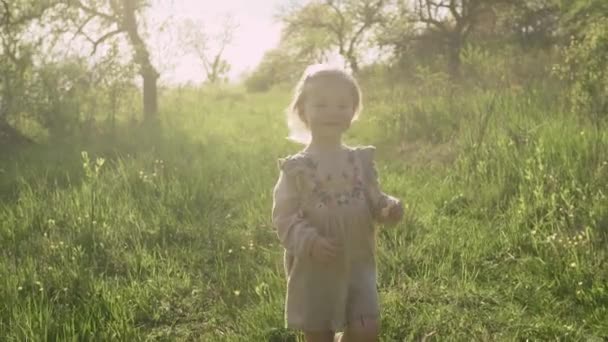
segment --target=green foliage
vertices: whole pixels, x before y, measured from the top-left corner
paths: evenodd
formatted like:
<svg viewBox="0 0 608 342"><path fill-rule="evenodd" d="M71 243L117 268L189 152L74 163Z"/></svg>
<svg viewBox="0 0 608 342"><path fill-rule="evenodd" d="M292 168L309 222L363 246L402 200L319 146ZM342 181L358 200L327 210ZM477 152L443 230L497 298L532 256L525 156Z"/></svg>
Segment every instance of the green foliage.
<svg viewBox="0 0 608 342"><path fill-rule="evenodd" d="M16 122L25 117L36 120L62 139L0 156L0 305L0 340L103 340L302 341L302 333L283 328L285 284L281 247L270 222L272 188L278 174L276 159L297 151L287 140L283 111L292 94L276 85L292 85L309 60L285 45L267 55L242 88L224 85L168 88L160 92L161 131L127 124L133 117L138 90L132 86L133 68L119 63L114 49L96 66L78 59L33 64L40 52L30 42L18 40L19 62L0 59L3 104L10 89L15 95L9 112ZM393 228L379 226L377 251L382 312L382 340L599 340L608 336L608 252L608 134L578 117L582 113L605 119L606 24L587 25L566 52L567 61L561 70L572 87L565 90L547 74L553 55L473 43L462 46L462 67L467 77L457 86L431 62L387 67L380 63L361 70L360 79L364 96L364 112L345 138L349 143L378 145L377 164L383 190L404 199L406 210L404 221ZM84 125L101 118L113 123L114 129L97 135ZM562 104L571 97L576 100L575 115ZM73 139L72 132L79 132L89 139Z"/></svg>
<svg viewBox="0 0 608 342"><path fill-rule="evenodd" d="M608 110L608 25L604 20L599 20L590 23L581 35L573 38L570 44L565 50L565 61L557 70L571 85L570 97L571 97L573 111L585 114L599 127L606 118Z"/></svg>
<svg viewBox="0 0 608 342"><path fill-rule="evenodd" d="M85 145L71 143L37 147L0 160L0 301L7 304L0 311L0 338L7 340L43 339L56 340L113 340L298 341L300 333L282 328L285 282L280 245L270 225L271 190L277 176L276 159L296 150L287 140L282 112L291 94L277 89L255 94L225 87L183 88L165 91L162 100L163 133L129 129ZM369 74L361 81L367 106L347 138L349 142L378 145L377 165L384 190L406 200L405 222L392 228L380 227L378 238L379 289L382 306L382 339L389 341L415 340L433 337L450 340L499 340L596 339L608 335L608 274L605 267L608 236L608 136L564 111L551 88L453 87L444 75L420 68L417 77L398 89L379 74ZM601 149L590 148L599 141Z"/></svg>
<svg viewBox="0 0 608 342"><path fill-rule="evenodd" d="M248 91L255 92L267 91L272 87L279 84L294 83L300 75L302 71L311 61L299 57L286 48L279 47L265 53L258 67L245 79L244 83Z"/></svg>

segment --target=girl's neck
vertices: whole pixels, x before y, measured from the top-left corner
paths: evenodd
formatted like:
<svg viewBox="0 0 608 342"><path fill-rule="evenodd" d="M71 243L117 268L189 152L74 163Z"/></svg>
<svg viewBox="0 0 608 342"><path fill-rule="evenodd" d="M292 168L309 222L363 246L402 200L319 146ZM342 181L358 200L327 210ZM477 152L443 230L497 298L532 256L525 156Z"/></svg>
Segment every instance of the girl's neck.
<svg viewBox="0 0 608 342"><path fill-rule="evenodd" d="M335 152L342 151L344 148L341 137L340 135L331 137L327 136L318 136L312 135L311 141L306 148L306 151L313 152Z"/></svg>

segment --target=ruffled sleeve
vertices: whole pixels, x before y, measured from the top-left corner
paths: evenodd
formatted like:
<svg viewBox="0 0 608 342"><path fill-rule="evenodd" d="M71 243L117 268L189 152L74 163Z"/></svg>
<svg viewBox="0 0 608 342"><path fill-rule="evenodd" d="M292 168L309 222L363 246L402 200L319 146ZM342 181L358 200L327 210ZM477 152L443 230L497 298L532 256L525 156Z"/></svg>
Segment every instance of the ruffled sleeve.
<svg viewBox="0 0 608 342"><path fill-rule="evenodd" d="M272 221L282 245L290 254L298 256L309 256L314 242L318 235L315 228L310 225L306 219L302 208L301 177L304 167L304 160L298 155L279 160L280 175L273 192Z"/></svg>
<svg viewBox="0 0 608 342"><path fill-rule="evenodd" d="M401 205L401 203L398 199L383 192L379 182L376 166L374 161L375 147L371 146L365 146L363 147L358 147L356 150L362 165L362 172L365 182L365 187L369 205L374 219L381 222L386 221L381 214L382 209L394 204Z"/></svg>

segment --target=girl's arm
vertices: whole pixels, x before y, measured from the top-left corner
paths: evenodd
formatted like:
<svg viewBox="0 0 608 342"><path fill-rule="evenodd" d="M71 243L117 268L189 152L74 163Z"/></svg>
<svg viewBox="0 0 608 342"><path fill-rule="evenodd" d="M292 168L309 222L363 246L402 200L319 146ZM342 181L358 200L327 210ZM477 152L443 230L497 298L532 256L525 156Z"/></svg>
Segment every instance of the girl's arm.
<svg viewBox="0 0 608 342"><path fill-rule="evenodd" d="M373 216L375 220L381 223L396 223L402 218L403 212L402 204L400 200L383 192L380 185L374 159L375 148L371 146L361 148L361 154L366 182L366 191L368 196L370 208Z"/></svg>
<svg viewBox="0 0 608 342"><path fill-rule="evenodd" d="M310 256L313 245L318 238L317 232L306 220L300 205L300 199L296 185L296 181L294 175L290 175L282 170L277 183L274 188L273 197L272 220L274 226L277 230L278 236L280 241L283 246L290 254L300 256Z"/></svg>

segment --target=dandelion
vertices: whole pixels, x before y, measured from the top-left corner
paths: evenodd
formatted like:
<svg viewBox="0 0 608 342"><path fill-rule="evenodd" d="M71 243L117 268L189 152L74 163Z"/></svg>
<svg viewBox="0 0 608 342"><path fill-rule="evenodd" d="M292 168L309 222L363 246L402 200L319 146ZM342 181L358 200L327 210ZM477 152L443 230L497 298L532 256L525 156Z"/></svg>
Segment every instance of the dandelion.
<svg viewBox="0 0 608 342"><path fill-rule="evenodd" d="M247 248L245 246L241 246L241 250L245 250Z"/></svg>
<svg viewBox="0 0 608 342"><path fill-rule="evenodd" d="M230 254L232 254L233 250L231 249L229 249L228 252Z"/></svg>
<svg viewBox="0 0 608 342"><path fill-rule="evenodd" d="M234 292L233 292L235 296L239 296L240 294L240 290L234 290Z"/></svg>
<svg viewBox="0 0 608 342"><path fill-rule="evenodd" d="M531 233L532 235L536 235L536 230L532 230Z"/></svg>
<svg viewBox="0 0 608 342"><path fill-rule="evenodd" d="M22 291L23 289L22 285L21 287L20 285L17 289L18 291Z"/></svg>
<svg viewBox="0 0 608 342"><path fill-rule="evenodd" d="M579 286L582 286L583 284L582 280L581 282L580 280L578 283Z"/></svg>
<svg viewBox="0 0 608 342"><path fill-rule="evenodd" d="M572 262L569 266L573 268L576 268L577 266L578 265L574 262Z"/></svg>
<svg viewBox="0 0 608 342"><path fill-rule="evenodd" d="M49 228L51 228L55 227L56 223L54 219L48 219L47 222L47 226L48 224Z"/></svg>

